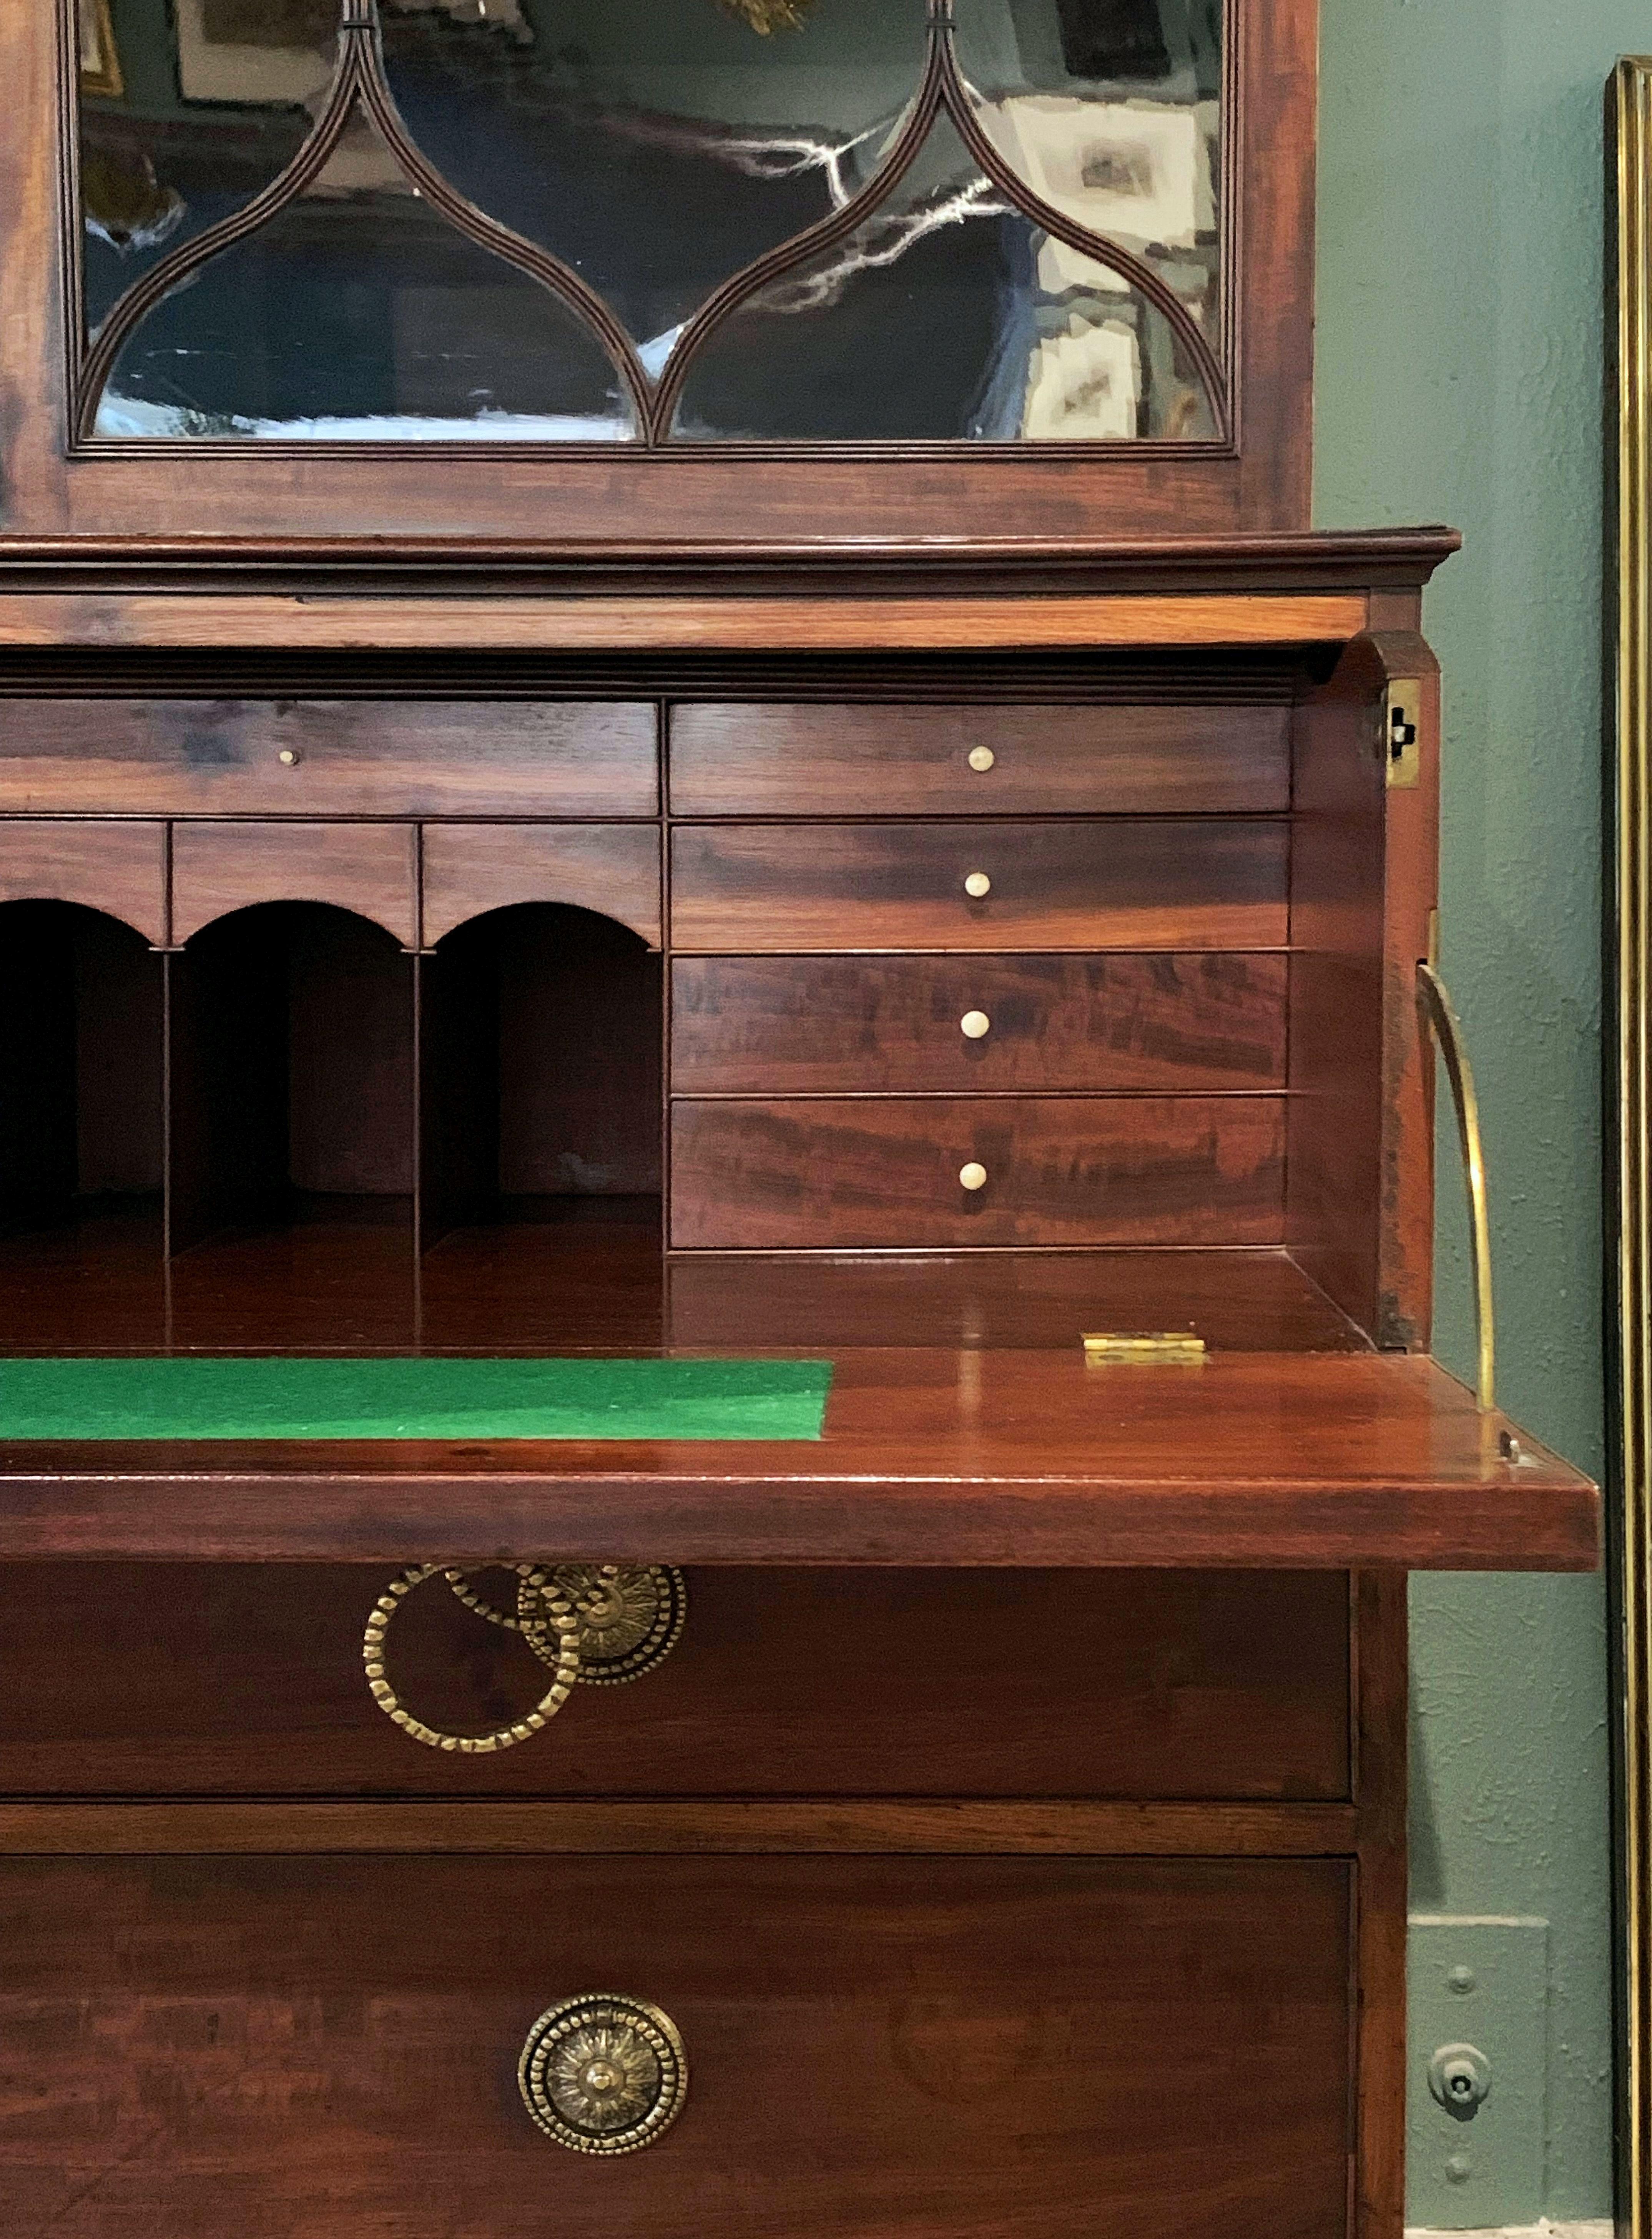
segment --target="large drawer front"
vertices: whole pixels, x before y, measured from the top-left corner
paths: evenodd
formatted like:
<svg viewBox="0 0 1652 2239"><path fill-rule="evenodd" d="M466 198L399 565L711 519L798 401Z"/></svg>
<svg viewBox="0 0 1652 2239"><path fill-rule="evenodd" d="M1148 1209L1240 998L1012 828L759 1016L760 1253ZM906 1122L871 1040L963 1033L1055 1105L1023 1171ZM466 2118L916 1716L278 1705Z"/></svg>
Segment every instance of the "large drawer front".
<svg viewBox="0 0 1652 2239"><path fill-rule="evenodd" d="M11 700L0 730L0 814L58 813L162 815L651 816L658 812L656 714L649 704L619 702L173 700Z"/></svg>
<svg viewBox="0 0 1652 2239"><path fill-rule="evenodd" d="M533 1744L484 1757L447 1755L414 1744L378 1712L362 1678L362 1627L389 1574L370 1568L212 1565L0 1565L0 1639L6 1641L7 1709L0 1725L0 1795L754 1797L1062 1797L1336 1800L1349 1795L1347 1579L1332 1573L692 1570L682 1639L657 1668L627 1686L581 1688ZM485 1731L532 1704L543 1691L543 1669L517 1638L477 1619L435 1584L408 1599L393 1636L394 1682L421 1716L452 1732ZM490 1575L476 1583L496 1598L509 1582Z"/></svg>
<svg viewBox="0 0 1652 2239"><path fill-rule="evenodd" d="M10 2228L56 2238L333 2239L350 2230L421 2239L557 2233L559 2239L773 2239L776 2232L1020 2239L1031 2229L1115 2238L1230 2239L1237 2228L1308 2239L1343 2233L1349 2184L1350 1868L1339 1858L1224 1863L1072 1858L385 1857L10 1860L1 1866L0 2147ZM516 2084L519 2050L546 2007L591 1990L650 2002L681 2030L689 2080L683 2112L646 2149L612 2160L563 2150L533 2128Z"/></svg>
<svg viewBox="0 0 1652 2239"><path fill-rule="evenodd" d="M816 950L1190 948L1279 947L1287 936L1287 828L1282 821L1251 819L1127 819L1042 823L943 822L919 825L681 826L673 832L672 918L674 946L687 950L779 953Z"/></svg>
<svg viewBox="0 0 1652 2239"><path fill-rule="evenodd" d="M1280 1097L905 1099L677 1103L673 1106L671 1240L676 1248L883 1248L1168 1244L1252 1245L1279 1242L1282 1226L1284 1106Z"/></svg>
<svg viewBox="0 0 1652 2239"><path fill-rule="evenodd" d="M875 707L802 705L686 705L672 710L669 792L673 814L682 816L853 815L871 799L881 813L906 815L1203 812L1283 813L1289 805L1289 708L1282 705Z"/></svg>
<svg viewBox="0 0 1652 2239"><path fill-rule="evenodd" d="M1286 960L1276 955L1129 955L681 958L672 974L672 1082L679 1094L966 1093L1277 1089L1284 1085Z"/></svg>

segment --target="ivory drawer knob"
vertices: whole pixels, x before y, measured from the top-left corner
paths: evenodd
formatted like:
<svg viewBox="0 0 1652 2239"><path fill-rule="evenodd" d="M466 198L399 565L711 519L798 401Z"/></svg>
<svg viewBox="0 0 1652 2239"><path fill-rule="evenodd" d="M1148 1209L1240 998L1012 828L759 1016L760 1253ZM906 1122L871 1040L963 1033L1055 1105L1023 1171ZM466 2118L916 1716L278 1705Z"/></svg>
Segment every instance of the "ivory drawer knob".
<svg viewBox="0 0 1652 2239"><path fill-rule="evenodd" d="M277 760L281 765L290 767L298 764L301 759L300 752L292 748L283 748L278 751Z"/></svg>
<svg viewBox="0 0 1652 2239"><path fill-rule="evenodd" d="M960 1170L958 1179L963 1188L970 1193L978 1192L986 1186L988 1179L987 1169L978 1162L971 1161L964 1165Z"/></svg>
<svg viewBox="0 0 1652 2239"><path fill-rule="evenodd" d="M991 1022L988 1014L979 1009L972 1009L965 1013L960 1021L960 1029L964 1037L972 1040L978 1040L986 1037L989 1032Z"/></svg>
<svg viewBox="0 0 1652 2239"><path fill-rule="evenodd" d="M974 871L966 875L963 883L965 894L973 900L984 899L991 891L991 880L989 875L982 871Z"/></svg>
<svg viewBox="0 0 1652 2239"><path fill-rule="evenodd" d="M967 758L969 768L977 773L987 773L994 767L996 761L995 752L988 746L978 745L970 750Z"/></svg>

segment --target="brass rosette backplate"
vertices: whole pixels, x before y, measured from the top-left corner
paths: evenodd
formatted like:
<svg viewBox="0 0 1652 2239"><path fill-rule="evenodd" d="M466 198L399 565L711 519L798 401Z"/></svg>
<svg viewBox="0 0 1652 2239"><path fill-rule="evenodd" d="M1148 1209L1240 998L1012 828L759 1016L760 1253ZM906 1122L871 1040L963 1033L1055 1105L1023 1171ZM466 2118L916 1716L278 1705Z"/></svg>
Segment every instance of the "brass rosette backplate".
<svg viewBox="0 0 1652 2239"><path fill-rule="evenodd" d="M667 2014L648 2002L616 1994L588 1993L555 2004L538 2017L527 2034L517 2070L523 2102L536 2125L556 2143L575 2152L619 2156L653 2144L680 2113L688 2092L688 2065L682 2036Z"/></svg>
<svg viewBox="0 0 1652 2239"><path fill-rule="evenodd" d="M575 1611L580 1667L578 1684L598 1686L627 1684L656 1669L674 1649L683 1631L687 1614L687 1588L682 1571L673 1566L581 1565L558 1565L543 1587L519 1580L517 1612L530 1645L540 1654L550 1643L550 1632L542 1621L548 1594L564 1599Z"/></svg>

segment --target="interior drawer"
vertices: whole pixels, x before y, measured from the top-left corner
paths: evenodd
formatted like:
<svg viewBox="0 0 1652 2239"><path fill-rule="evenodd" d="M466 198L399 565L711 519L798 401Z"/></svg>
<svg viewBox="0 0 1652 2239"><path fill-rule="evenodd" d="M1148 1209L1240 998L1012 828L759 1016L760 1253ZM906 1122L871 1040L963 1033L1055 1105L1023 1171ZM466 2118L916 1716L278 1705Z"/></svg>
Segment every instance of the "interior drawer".
<svg viewBox="0 0 1652 2239"><path fill-rule="evenodd" d="M0 1566L0 1637L7 1642L7 1711L0 1724L0 1794L54 1796L937 1796L1339 1800L1349 1793L1348 1579L1338 1573L706 1569L688 1573L686 1622L676 1648L652 1671L623 1686L579 1687L544 1732L520 1748L480 1757L441 1754L407 1738L373 1704L363 1679L362 1628L390 1573L370 1568L212 1565ZM479 1619L435 1581L408 1598L390 1635L390 1676L410 1707L447 1731L481 1732L517 1714L544 1691L544 1671L518 1638ZM510 1581L493 1572L476 1583L498 1598Z"/></svg>
<svg viewBox="0 0 1652 2239"><path fill-rule="evenodd" d="M13 699L0 732L0 813L65 812L165 815L470 815L654 816L658 807L656 711L648 703L346 700L96 699Z"/></svg>
<svg viewBox="0 0 1652 2239"><path fill-rule="evenodd" d="M1029 2229L1068 2229L1090 2239L1228 2239L1239 2228L1296 2239L1343 2233L1349 2194L1351 1868L1346 1860L389 1857L10 1859L0 1864L0 1927L8 1957L0 2003L0 2145L11 2228L68 2239L236 2232L239 2239L336 2239L345 2230L411 2239L487 2239L494 2234L751 2239L806 2232L918 2239L1023 2239ZM516 2080L521 2049L545 2010L593 1991L648 2003L679 2031L688 2090L676 2118L641 2149L614 2156L566 2149L535 2128ZM597 2051L624 2062L642 2108L656 2094L629 2039L570 2050L570 2082Z"/></svg>
<svg viewBox="0 0 1652 2239"><path fill-rule="evenodd" d="M674 1103L671 1113L671 1242L676 1248L919 1248L1141 1245L1263 1245L1282 1241L1285 1100L1270 1096L1145 1098L876 1098Z"/></svg>
<svg viewBox="0 0 1652 2239"><path fill-rule="evenodd" d="M1185 811L1283 813L1289 805L1289 708L1284 705L1082 706L873 706L705 704L674 708L670 739L670 802L677 816L845 815L874 799L882 813L916 815Z"/></svg>
<svg viewBox="0 0 1652 2239"><path fill-rule="evenodd" d="M1240 818L1134 820L1123 818L1020 823L991 821L776 826L679 826L673 831L672 918L674 946L690 950L776 953L816 950L1191 948L1276 947L1287 941L1287 827L1282 821Z"/></svg>
<svg viewBox="0 0 1652 2239"><path fill-rule="evenodd" d="M1278 955L1127 955L682 958L672 969L672 1086L678 1093L969 1093L1269 1090L1284 1086L1286 960Z"/></svg>

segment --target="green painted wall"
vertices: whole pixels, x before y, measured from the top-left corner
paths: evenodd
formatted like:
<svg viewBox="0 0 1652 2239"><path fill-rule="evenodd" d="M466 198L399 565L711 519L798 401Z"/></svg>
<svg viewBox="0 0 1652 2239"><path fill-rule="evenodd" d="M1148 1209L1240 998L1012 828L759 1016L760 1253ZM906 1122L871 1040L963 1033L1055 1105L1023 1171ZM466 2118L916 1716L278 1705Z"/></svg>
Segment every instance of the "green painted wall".
<svg viewBox="0 0 1652 2239"><path fill-rule="evenodd" d="M1535 1431L1582 1464L1599 1466L1603 1447L1600 1315L1602 789L1600 772L1602 246L1602 86L1618 53L1652 47L1652 6L1627 0L1324 0L1316 517L1324 527L1449 521L1468 541L1429 594L1425 624L1447 673L1442 949L1480 1080L1495 1206L1501 1399ZM1610 2203L1609 1724L1602 1585L1593 1579L1432 1578L1414 1585L1414 1910L1544 1916L1551 1922L1545 2209L1553 2216L1604 2216ZM1455 1367L1470 1368L1472 1326L1453 1169L1442 1158L1440 1350Z"/></svg>

